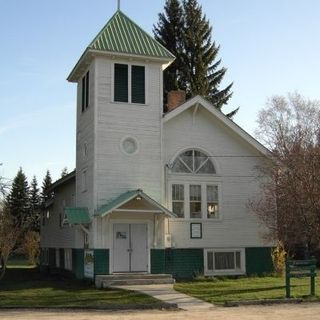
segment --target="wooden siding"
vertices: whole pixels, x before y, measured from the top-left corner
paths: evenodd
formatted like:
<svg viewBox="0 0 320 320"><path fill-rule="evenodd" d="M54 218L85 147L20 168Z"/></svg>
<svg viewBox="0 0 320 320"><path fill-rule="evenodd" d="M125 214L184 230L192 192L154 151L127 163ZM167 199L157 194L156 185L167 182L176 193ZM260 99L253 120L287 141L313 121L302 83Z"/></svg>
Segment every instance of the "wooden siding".
<svg viewBox="0 0 320 320"><path fill-rule="evenodd" d="M63 210L64 206L75 206L75 185L73 181L61 186L55 190L55 200L53 205L49 209L49 219L45 218L45 224L43 227L41 219L41 244L40 242L42 248L79 248L83 247L83 232L76 227L64 226L60 227L60 214L63 220Z"/></svg>
<svg viewBox="0 0 320 320"><path fill-rule="evenodd" d="M170 219L169 228L173 238L173 245L177 248L214 248L264 246L262 242L259 226L256 217L247 207L249 199L259 193L259 182L256 178L257 173L256 166L262 163L262 156L251 146L233 133L206 110L200 107L195 116L192 109L187 110L168 122L164 124L164 138L165 164L169 164L179 152L189 148L200 148L211 155L217 170L217 175L205 175L197 177L188 175L172 174L168 173L167 196L167 202L170 209L170 183L200 181L219 184L220 189L220 219L215 220L205 219ZM190 222L202 222L203 239L190 239ZM207 212L203 212L204 217Z"/></svg>

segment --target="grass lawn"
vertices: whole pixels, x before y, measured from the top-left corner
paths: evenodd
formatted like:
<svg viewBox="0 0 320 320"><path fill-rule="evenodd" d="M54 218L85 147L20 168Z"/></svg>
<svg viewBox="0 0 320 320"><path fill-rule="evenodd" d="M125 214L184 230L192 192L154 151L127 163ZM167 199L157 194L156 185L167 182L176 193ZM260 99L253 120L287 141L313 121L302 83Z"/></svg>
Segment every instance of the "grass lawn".
<svg viewBox="0 0 320 320"><path fill-rule="evenodd" d="M233 279L218 279L214 278L210 279L201 279L190 282L183 282L175 284L174 288L179 291L214 304L223 304L224 302L250 300L271 299L280 299L285 298L285 279L283 278L268 276L270 277L253 277ZM306 278L304 279L291 279L291 297L298 298L307 297L310 293L310 280ZM320 298L320 286L316 277L316 292L317 298Z"/></svg>
<svg viewBox="0 0 320 320"><path fill-rule="evenodd" d="M0 283L0 307L80 307L99 308L106 307L125 308L131 306L139 307L143 305L158 304L161 302L149 296L134 292L111 289L96 289L90 284L80 281L68 279L56 275L54 276L39 273L38 269L34 267L17 266L15 261L7 270L4 278Z"/></svg>

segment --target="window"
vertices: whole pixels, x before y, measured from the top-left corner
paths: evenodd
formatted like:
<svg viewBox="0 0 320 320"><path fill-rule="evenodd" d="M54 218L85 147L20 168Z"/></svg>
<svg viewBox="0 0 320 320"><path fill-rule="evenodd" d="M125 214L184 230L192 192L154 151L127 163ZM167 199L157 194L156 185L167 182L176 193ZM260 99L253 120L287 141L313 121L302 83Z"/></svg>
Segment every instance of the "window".
<svg viewBox="0 0 320 320"><path fill-rule="evenodd" d="M207 249L209 250L205 250L205 264L206 268L205 272L208 276L208 274L239 274L244 273L244 251L240 249L238 250L214 250Z"/></svg>
<svg viewBox="0 0 320 320"><path fill-rule="evenodd" d="M198 174L215 174L216 172L213 163L207 155L200 151L192 149L193 150L188 150L180 154L175 160L172 167L171 172L177 173Z"/></svg>
<svg viewBox="0 0 320 320"><path fill-rule="evenodd" d="M217 218L218 216L218 208L219 210L218 203L218 187L213 185L207 185L207 217L208 219Z"/></svg>
<svg viewBox="0 0 320 320"><path fill-rule="evenodd" d="M190 185L190 218L201 218L202 214L201 205L201 185Z"/></svg>
<svg viewBox="0 0 320 320"><path fill-rule="evenodd" d="M67 270L72 270L72 249L64 249L64 268Z"/></svg>
<svg viewBox="0 0 320 320"><path fill-rule="evenodd" d="M82 79L82 112L84 112L89 106L89 70L84 77Z"/></svg>
<svg viewBox="0 0 320 320"><path fill-rule="evenodd" d="M184 185L182 184L175 184L173 185L172 186L172 211L180 218L184 218Z"/></svg>
<svg viewBox="0 0 320 320"><path fill-rule="evenodd" d="M114 101L117 102L146 104L145 87L145 67L141 66L121 64L114 64Z"/></svg>
<svg viewBox="0 0 320 320"><path fill-rule="evenodd" d="M203 183L192 184L178 181L172 184L170 189L171 195L171 205L172 210L177 216L177 218L196 219L220 219L219 193L219 189L218 185Z"/></svg>

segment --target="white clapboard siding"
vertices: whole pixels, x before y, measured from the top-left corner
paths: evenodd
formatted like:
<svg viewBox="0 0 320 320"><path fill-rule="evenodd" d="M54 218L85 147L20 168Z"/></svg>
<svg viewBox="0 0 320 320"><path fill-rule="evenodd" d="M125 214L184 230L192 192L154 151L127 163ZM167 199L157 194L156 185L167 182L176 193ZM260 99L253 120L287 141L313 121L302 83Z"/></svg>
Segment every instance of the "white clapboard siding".
<svg viewBox="0 0 320 320"><path fill-rule="evenodd" d="M262 164L264 157L245 141L220 122L204 108L200 107L193 119L193 109L187 110L164 124L164 136L165 164L170 164L179 151L189 148L199 148L213 156L213 161L217 169L217 175L206 175L199 177L184 175L168 174L168 184L179 181L187 182L198 181L217 183L220 188L220 195L221 219L217 220L203 219L204 220L192 219L186 220L171 219L169 223L173 241L174 247L244 247L269 245L262 241L261 234L264 230L259 225L255 216L248 208L248 201L260 193L256 167ZM202 222L203 234L203 239L190 239L190 222ZM170 188L167 187L167 200L170 207ZM203 212L204 217L207 212Z"/></svg>
<svg viewBox="0 0 320 320"><path fill-rule="evenodd" d="M60 226L60 214L62 219L64 215L64 206L70 207L74 206L75 192L75 185L73 180L62 185L55 189L54 204L48 209L49 213L49 219L45 218L45 226L42 225L42 218L41 221L41 248L83 248L83 232L76 227L64 226ZM45 211L45 217L47 214Z"/></svg>
<svg viewBox="0 0 320 320"><path fill-rule="evenodd" d="M126 191L140 188L156 200L161 200L161 178L162 174L161 153L161 137L162 91L162 82L161 65L154 63L145 63L130 61L130 63L144 65L146 69L146 105L113 102L113 73L114 63L127 63L127 61L115 60L103 58L96 58L97 104L97 115L95 133L96 145L95 156L96 170L95 174L96 202L97 207L103 205L111 198L116 197ZM138 140L139 150L135 155L125 155L120 146L121 140L128 135Z"/></svg>

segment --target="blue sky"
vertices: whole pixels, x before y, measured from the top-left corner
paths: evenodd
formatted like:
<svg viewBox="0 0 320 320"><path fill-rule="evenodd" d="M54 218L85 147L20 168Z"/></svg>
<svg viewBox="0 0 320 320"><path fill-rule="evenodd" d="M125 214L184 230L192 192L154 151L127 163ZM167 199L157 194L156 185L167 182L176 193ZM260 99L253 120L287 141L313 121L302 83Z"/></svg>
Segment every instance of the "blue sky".
<svg viewBox="0 0 320 320"><path fill-rule="evenodd" d="M117 0L56 0L52 1L34 0L0 0L0 33L1 45L0 56L1 66L0 89L0 164L0 175L12 179L21 165L30 179L35 174L41 181L47 168L50 170L54 178L58 178L63 167L67 166L70 172L75 166L75 102L76 86L67 82L65 79L86 47L115 11ZM320 44L319 40L320 22L320 0L199 0L213 27L213 39L221 45L220 56L222 63L228 70L223 85L234 82L234 94L229 106L224 108L226 112L240 105L240 110L234 120L250 133L254 132L257 113L264 105L267 98L275 94L283 94L297 90L305 96L314 99L320 99ZM163 8L165 0L121 0L121 9L149 33Z"/></svg>

